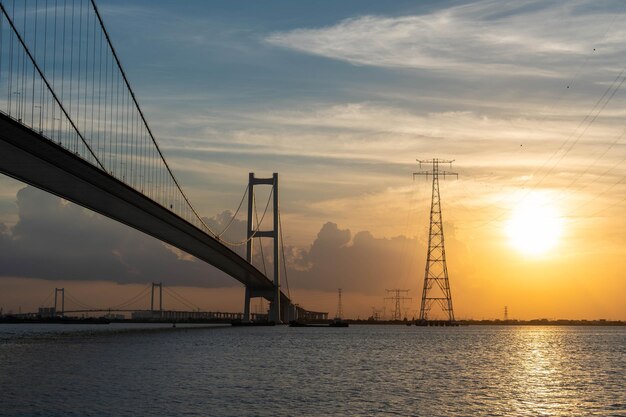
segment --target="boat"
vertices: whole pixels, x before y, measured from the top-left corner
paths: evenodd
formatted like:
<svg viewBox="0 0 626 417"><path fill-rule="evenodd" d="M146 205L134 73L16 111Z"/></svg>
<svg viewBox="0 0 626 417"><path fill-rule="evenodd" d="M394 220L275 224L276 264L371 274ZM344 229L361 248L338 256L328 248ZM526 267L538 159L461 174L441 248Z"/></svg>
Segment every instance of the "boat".
<svg viewBox="0 0 626 417"><path fill-rule="evenodd" d="M330 327L349 327L349 323L346 321L340 318L335 318L327 325Z"/></svg>
<svg viewBox="0 0 626 417"><path fill-rule="evenodd" d="M231 325L234 327L245 327L266 326L275 326L276 323L273 321L245 321L239 319L235 320L231 320Z"/></svg>
<svg viewBox="0 0 626 417"><path fill-rule="evenodd" d="M309 323L296 320L293 320L289 322L289 327L329 327L329 325L328 324L314 323Z"/></svg>

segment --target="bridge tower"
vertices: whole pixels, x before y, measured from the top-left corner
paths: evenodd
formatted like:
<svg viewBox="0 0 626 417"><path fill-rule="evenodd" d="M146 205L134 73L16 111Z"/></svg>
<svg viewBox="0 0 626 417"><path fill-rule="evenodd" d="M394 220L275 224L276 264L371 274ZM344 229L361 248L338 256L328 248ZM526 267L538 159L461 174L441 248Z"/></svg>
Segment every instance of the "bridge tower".
<svg viewBox="0 0 626 417"><path fill-rule="evenodd" d="M159 312L163 313L161 312L163 311L162 300L162 283L152 283L151 288L151 302L150 309L153 313L155 310L154 306L155 296L155 289L158 288L159 304Z"/></svg>
<svg viewBox="0 0 626 417"><path fill-rule="evenodd" d="M63 316L64 314L64 305L65 293L64 288L55 288L54 301L54 314L57 315L58 301L58 296L60 292L60 296L61 302L60 301L61 308L61 314L59 315Z"/></svg>
<svg viewBox="0 0 626 417"><path fill-rule="evenodd" d="M280 249L279 210L278 173L273 173L272 178L259 178L255 177L254 173L249 173L248 196L247 241L246 260L250 263L252 262L253 246L253 237L273 238L273 272L274 288L270 298L271 302L269 320L277 323L281 322L281 304L280 299L281 295L280 282ZM268 185L272 186L273 209L273 226L272 230L259 230L260 225L257 225L256 230L253 226L253 214L255 198L254 189L255 185ZM263 294L255 293L253 289L246 285L245 291L244 314L243 321L250 321L250 298L257 296L263 296Z"/></svg>
<svg viewBox="0 0 626 417"><path fill-rule="evenodd" d="M432 160L418 160L419 165L426 164L432 165L432 170L414 173L413 176L427 176L432 175L432 192L430 216L429 239L421 304L419 318L420 322L427 322L432 305L436 302L447 317L448 322L454 322L454 316L446 260L441 205L439 187L439 176L454 176L459 177L457 173L439 170L439 164L452 164L453 160L442 160L434 157Z"/></svg>

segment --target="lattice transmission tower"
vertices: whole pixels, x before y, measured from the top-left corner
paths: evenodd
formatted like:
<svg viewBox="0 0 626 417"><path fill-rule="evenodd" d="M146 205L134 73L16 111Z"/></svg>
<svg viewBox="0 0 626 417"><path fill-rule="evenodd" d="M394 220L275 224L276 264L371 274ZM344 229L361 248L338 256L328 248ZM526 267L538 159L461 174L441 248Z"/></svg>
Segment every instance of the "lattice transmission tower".
<svg viewBox="0 0 626 417"><path fill-rule="evenodd" d="M414 173L413 176L432 176L432 194L430 216L429 238L421 303L419 321L428 321L431 308L434 303L438 304L451 323L455 320L446 261L445 247L439 186L439 177L454 176L458 178L458 173L446 171L440 171L439 164L447 164L451 167L453 160L442 160L434 157L432 160L417 160L421 170L422 164L432 165L432 171L422 171Z"/></svg>
<svg viewBox="0 0 626 417"><path fill-rule="evenodd" d="M398 321L402 319L402 315L401 302L407 300L411 300L411 297L404 297L400 295L403 293L408 293L410 290L394 289L387 289L386 292L393 294L391 297L384 298L387 300L392 300L394 303L394 311L392 314L391 320Z"/></svg>
<svg viewBox="0 0 626 417"><path fill-rule="evenodd" d="M343 319L343 315L342 298L342 290L340 287L338 290L338 304L336 313L335 318L339 319Z"/></svg>

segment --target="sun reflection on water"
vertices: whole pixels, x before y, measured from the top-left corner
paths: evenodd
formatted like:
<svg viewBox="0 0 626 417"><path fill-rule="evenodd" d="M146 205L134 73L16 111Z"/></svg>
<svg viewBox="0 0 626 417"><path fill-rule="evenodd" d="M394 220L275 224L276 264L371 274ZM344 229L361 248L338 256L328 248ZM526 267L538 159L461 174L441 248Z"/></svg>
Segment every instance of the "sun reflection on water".
<svg viewBox="0 0 626 417"><path fill-rule="evenodd" d="M588 363L581 361L580 355L590 356L590 352L579 352L572 340L572 334L555 327L516 327L510 336L509 381L511 395L508 402L512 415L535 415L570 416L575 409L594 409L592 397L583 387L589 387Z"/></svg>

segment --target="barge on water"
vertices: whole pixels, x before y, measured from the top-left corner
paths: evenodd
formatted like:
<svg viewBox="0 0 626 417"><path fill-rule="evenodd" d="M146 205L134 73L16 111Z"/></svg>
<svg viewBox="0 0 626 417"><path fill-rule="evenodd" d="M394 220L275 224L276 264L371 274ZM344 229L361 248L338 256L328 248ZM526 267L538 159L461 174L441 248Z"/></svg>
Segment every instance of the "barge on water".
<svg viewBox="0 0 626 417"><path fill-rule="evenodd" d="M247 327L268 326L275 326L276 323L273 321L245 321L239 319L235 320L232 320L230 324L234 327Z"/></svg>
<svg viewBox="0 0 626 417"><path fill-rule="evenodd" d="M335 319L328 323L309 323L295 320L289 321L289 327L349 327L349 322L339 319Z"/></svg>
<svg viewBox="0 0 626 417"><path fill-rule="evenodd" d="M65 317L27 317L3 316L0 319L0 323L5 324L110 324L112 321L104 317L89 317L85 318Z"/></svg>

